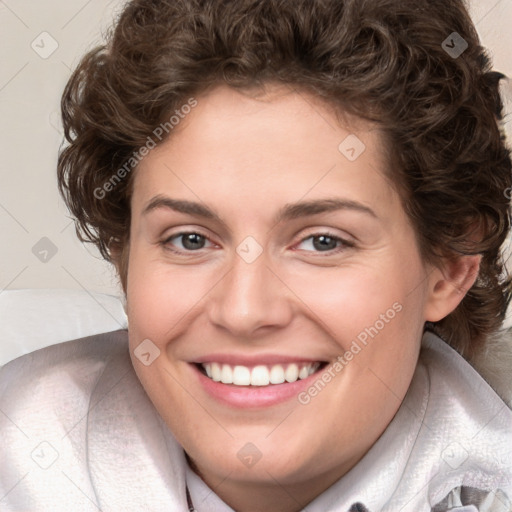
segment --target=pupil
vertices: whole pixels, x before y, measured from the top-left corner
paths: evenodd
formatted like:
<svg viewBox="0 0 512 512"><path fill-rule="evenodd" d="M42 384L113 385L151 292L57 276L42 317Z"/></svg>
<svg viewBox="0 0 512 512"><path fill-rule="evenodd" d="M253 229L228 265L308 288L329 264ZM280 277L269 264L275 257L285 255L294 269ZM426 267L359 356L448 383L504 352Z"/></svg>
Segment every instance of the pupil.
<svg viewBox="0 0 512 512"><path fill-rule="evenodd" d="M336 249L336 241L333 237L321 235L318 236L314 237L314 241L313 244L316 249L325 250ZM191 249L196 249L201 246L203 239L202 235L192 233L184 236L183 244L186 248Z"/></svg>
<svg viewBox="0 0 512 512"><path fill-rule="evenodd" d="M196 249L199 247L196 245L201 245L201 240L203 237L202 236L197 234L192 233L185 236L183 242L184 247L190 249Z"/></svg>
<svg viewBox="0 0 512 512"><path fill-rule="evenodd" d="M313 244L316 249L335 249L336 245L336 240L333 238L328 236L320 235L319 236L313 238ZM322 241L318 243L317 243L316 239ZM327 243L331 240L331 244ZM331 247L327 246L331 245Z"/></svg>

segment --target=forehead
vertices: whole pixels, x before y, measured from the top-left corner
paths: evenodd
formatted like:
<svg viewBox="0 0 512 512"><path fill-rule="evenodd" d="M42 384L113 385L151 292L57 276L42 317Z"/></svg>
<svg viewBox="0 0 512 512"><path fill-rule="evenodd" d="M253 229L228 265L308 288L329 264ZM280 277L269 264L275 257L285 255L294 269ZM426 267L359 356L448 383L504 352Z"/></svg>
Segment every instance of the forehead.
<svg viewBox="0 0 512 512"><path fill-rule="evenodd" d="M386 176L382 134L374 125L349 115L338 116L331 107L314 96L285 87L272 87L266 94L257 96L247 92L240 92L226 86L220 86L197 98L197 105L180 121L167 140L156 148L140 163L135 176L132 208L139 209L155 195L164 193L192 198L209 203L213 198L226 207L249 205L257 198L261 212L273 208L276 202L294 202L300 199L313 199L335 194L344 198L374 205L392 205L396 200L396 195Z"/></svg>

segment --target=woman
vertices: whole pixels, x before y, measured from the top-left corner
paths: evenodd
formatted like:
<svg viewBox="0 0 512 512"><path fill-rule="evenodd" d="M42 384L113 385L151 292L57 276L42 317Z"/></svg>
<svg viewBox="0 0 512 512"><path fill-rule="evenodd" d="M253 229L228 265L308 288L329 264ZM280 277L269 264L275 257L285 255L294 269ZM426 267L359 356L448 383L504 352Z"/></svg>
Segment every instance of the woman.
<svg viewBox="0 0 512 512"><path fill-rule="evenodd" d="M5 366L0 376L4 467L3 482L5 510L72 510L323 511L511 511L512 473L509 453L512 411L466 360L481 355L503 320L511 292L500 250L509 229L508 189L511 185L511 160L498 126L502 108L495 74L462 2L319 0L134 0L126 5L106 46L88 52L71 78L61 99L67 145L59 155L58 184L76 220L80 238L96 243L105 258L116 265L126 297L129 331L77 340L23 356ZM36 474L33 461L47 466Z"/></svg>

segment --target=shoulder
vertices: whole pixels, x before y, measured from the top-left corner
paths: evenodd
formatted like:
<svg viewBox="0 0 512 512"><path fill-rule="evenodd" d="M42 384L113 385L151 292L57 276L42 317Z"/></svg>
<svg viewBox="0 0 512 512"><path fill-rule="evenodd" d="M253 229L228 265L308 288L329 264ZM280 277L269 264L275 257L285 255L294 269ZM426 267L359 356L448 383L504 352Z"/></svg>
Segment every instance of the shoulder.
<svg viewBox="0 0 512 512"><path fill-rule="evenodd" d="M478 352L469 362L474 367L502 398L510 407L512 403L512 381L510 377L512 366L512 328L505 328L490 336L482 350Z"/></svg>
<svg viewBox="0 0 512 512"><path fill-rule="evenodd" d="M127 331L114 331L53 345L19 357L9 362L0 369L0 458L0 494L3 510L16 510L57 509L54 505L56 501L56 491L57 487L78 488L84 492L66 498L70 506L66 509L85 510L83 503L84 495L94 496L94 492L87 470L87 444L88 420L92 398L103 375L119 368L121 371L134 373L129 354Z"/></svg>
<svg viewBox="0 0 512 512"><path fill-rule="evenodd" d="M30 438L31 433L40 429L41 422L47 423L49 427L57 430L71 428L78 417L88 410L91 395L107 366L121 367L127 370L132 368L129 353L127 331L121 330L82 338L49 346L14 359L0 369L0 409L3 413L0 417L0 428L2 432L15 426Z"/></svg>
<svg viewBox="0 0 512 512"><path fill-rule="evenodd" d="M485 372L477 371L476 365L474 361L469 362L438 336L427 330L423 337L419 363L425 366L430 377L430 385L433 390L440 392L444 391L451 399L445 404L454 407L468 408L473 412L483 409L482 405L485 403L497 410L504 409L506 417L512 417L511 404L507 402L507 394L503 388L498 389L489 382L491 371L489 364Z"/></svg>
<svg viewBox="0 0 512 512"><path fill-rule="evenodd" d="M31 398L33 392L47 384L59 382L63 385L66 380L77 391L86 391L100 374L109 360L120 357L129 363L128 342L127 330L119 330L78 339L49 346L19 357L9 362L0 368L0 404L8 402L11 394L16 393L18 400L28 392L27 398Z"/></svg>
<svg viewBox="0 0 512 512"><path fill-rule="evenodd" d="M433 333L425 332L419 363L425 370L428 377L429 395L423 430L423 447L430 447L435 474L429 485L430 503L437 504L436 511L446 503L479 506L476 510L494 511L500 508L485 508L480 502L489 503L491 494L500 498L499 503L508 501L512 496L512 464L510 451L503 448L510 445L512 434L512 412L510 407L473 366L445 342Z"/></svg>

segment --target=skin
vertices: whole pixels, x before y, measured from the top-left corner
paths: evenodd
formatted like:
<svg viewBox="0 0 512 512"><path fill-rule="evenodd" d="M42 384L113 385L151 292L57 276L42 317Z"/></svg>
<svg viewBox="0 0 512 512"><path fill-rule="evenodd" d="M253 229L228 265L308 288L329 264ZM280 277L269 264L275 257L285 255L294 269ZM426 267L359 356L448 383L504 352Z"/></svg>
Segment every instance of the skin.
<svg viewBox="0 0 512 512"><path fill-rule="evenodd" d="M478 256L460 258L439 268L426 265L419 254L415 233L401 205L399 196L386 176L381 134L376 127L347 115L341 123L331 108L310 95L279 86L270 86L265 95L256 98L221 85L197 97L198 104L167 139L141 162L134 177L127 285L130 349L134 368L150 399L190 458L198 474L229 505L239 512L298 511L355 466L390 423L407 391L416 365L425 320L436 321L453 311L475 279L479 261ZM307 406L294 399L266 408L238 409L219 402L204 392L190 363L211 352L251 355L278 354L332 362L346 352L357 335L373 324L397 302L403 308ZM356 202L374 211L373 215L349 207L276 223L274 217L285 204L336 197ZM157 195L198 202L216 212L221 221L161 208L144 213L145 207ZM355 161L349 161L337 148L349 134L356 134L367 148ZM160 349L160 356L145 367L132 353L144 339L149 339ZM235 250L250 235L264 251L249 264ZM261 452L261 459L251 468L242 464L236 453L249 441ZM313 235L327 232L346 241L315 248ZM189 246L185 237L173 236L187 230L205 236Z"/></svg>

